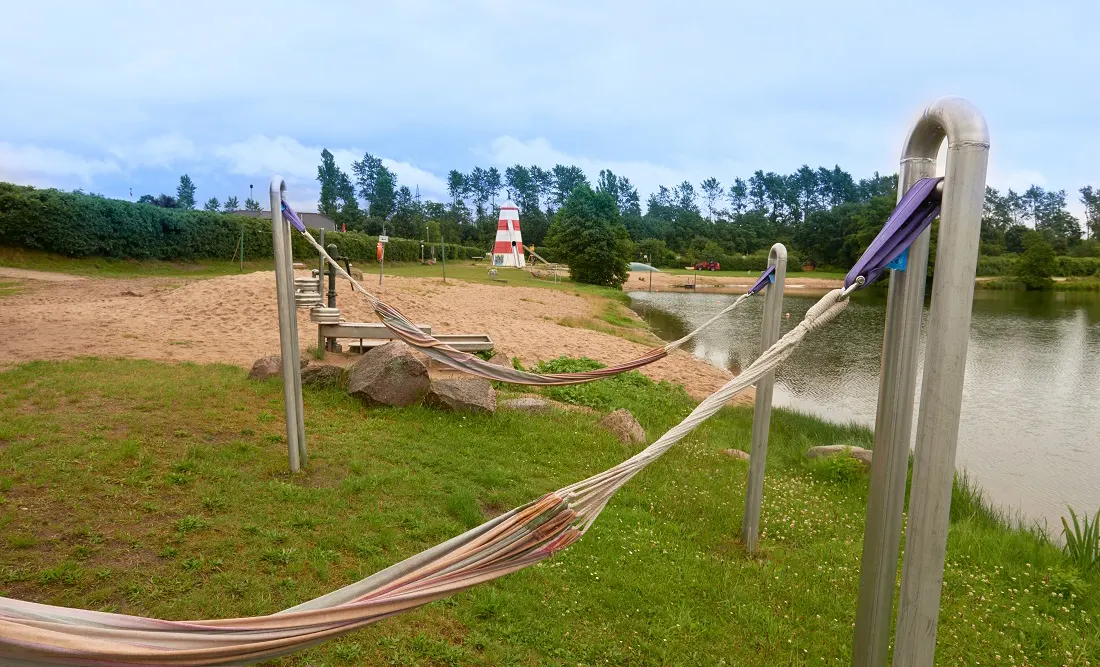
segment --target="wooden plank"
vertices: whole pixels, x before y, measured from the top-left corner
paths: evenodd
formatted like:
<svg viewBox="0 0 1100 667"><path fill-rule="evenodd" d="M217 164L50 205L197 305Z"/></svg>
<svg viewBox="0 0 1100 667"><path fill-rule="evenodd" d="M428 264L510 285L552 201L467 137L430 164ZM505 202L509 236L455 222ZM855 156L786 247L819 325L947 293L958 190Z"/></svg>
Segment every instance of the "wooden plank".
<svg viewBox="0 0 1100 667"><path fill-rule="evenodd" d="M449 345L459 350L469 352L494 350L494 341L486 334L442 334L436 336L436 339ZM358 351L365 350L380 346L388 342L384 339L371 339L365 338L361 341L349 343L349 351Z"/></svg>
<svg viewBox="0 0 1100 667"><path fill-rule="evenodd" d="M321 335L327 338L375 339L388 340L393 340L397 336L382 323L340 323L336 324L320 324ZM430 335L432 332L431 325L425 324L414 325L423 332Z"/></svg>

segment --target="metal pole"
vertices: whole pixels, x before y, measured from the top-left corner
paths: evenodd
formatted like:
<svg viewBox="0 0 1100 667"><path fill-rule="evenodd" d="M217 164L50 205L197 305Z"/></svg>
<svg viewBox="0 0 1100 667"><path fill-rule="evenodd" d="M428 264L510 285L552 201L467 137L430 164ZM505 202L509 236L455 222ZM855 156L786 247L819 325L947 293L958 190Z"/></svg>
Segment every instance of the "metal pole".
<svg viewBox="0 0 1100 667"><path fill-rule="evenodd" d="M276 280L280 339L289 464L292 472L298 472L304 461L304 423L302 417L301 389L296 316L293 281L293 263L290 245L289 227L282 214L281 207L282 195L286 188L284 181L278 175L271 180L270 193L273 245Z"/></svg>
<svg viewBox="0 0 1100 667"><path fill-rule="evenodd" d="M909 134L902 161L934 159L945 136L948 142L946 167L918 422L909 515L901 585L894 664L900 667L931 667L934 659L966 360L989 151L989 132L983 116L972 104L960 98L942 98L926 109Z"/></svg>
<svg viewBox="0 0 1100 667"><path fill-rule="evenodd" d="M385 244L381 242L381 238L379 241L382 247L381 257L379 259L380 266L379 275L379 285L382 286L383 272L384 262ZM382 233L382 237L385 237L385 228L383 222Z"/></svg>
<svg viewBox="0 0 1100 667"><path fill-rule="evenodd" d="M445 240L443 232L442 223L441 224L441 232L442 266L443 282L446 283L446 259Z"/></svg>
<svg viewBox="0 0 1100 667"><path fill-rule="evenodd" d="M772 407L774 380L774 372L769 372L757 382L754 415L752 426L748 481L746 485L745 508L742 527L742 540L749 554L755 552L757 546L769 431ZM777 243L772 246L769 257L768 266L775 266L774 281L766 290L762 321L761 351L766 350L778 340L780 334L783 294L787 261L787 251L783 244Z"/></svg>
<svg viewBox="0 0 1100 667"><path fill-rule="evenodd" d="M910 247L906 271L891 270L889 283L869 491L867 507L853 650L853 665L857 667L882 667L887 664L905 499L921 325L923 314L930 230L926 230ZM899 176L898 199L921 178L935 176L936 164L934 151L930 160L902 160Z"/></svg>
<svg viewBox="0 0 1100 667"><path fill-rule="evenodd" d="M324 295L324 287L326 263L325 257L323 253L319 253L318 293ZM323 351L326 349L322 325L318 324L317 330L318 332L318 340L317 344L318 350ZM318 242L323 248L324 244L325 229L321 227L318 233Z"/></svg>

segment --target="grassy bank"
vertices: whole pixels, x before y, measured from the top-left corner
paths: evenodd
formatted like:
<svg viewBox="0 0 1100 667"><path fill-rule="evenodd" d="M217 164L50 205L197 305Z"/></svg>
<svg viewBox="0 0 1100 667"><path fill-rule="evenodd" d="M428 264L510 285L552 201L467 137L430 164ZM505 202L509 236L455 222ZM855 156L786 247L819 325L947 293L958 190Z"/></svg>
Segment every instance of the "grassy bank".
<svg viewBox="0 0 1100 667"><path fill-rule="evenodd" d="M0 247L0 266L94 277L113 278L148 277L181 277L206 278L224 275L234 275L242 272L241 262L210 260L186 261L142 260L117 259L98 257L74 258L40 251L6 247ZM260 261L244 261L243 272L263 270L273 270L273 260L267 259Z"/></svg>
<svg viewBox="0 0 1100 667"><path fill-rule="evenodd" d="M287 473L280 384L249 382L237 367L88 359L17 366L0 376L0 595L45 602L179 619L266 614L339 587L450 537L498 512L614 464L631 453L594 425L599 416L565 411L542 415L463 416L424 409L365 408L337 391L305 391L311 464L296 477ZM440 664L835 664L849 661L867 484L865 473L845 463L808 464L802 454L810 445L839 442L870 446L870 433L780 411L773 418L760 557L748 558L737 542L747 466L721 453L724 448L748 448L751 410L729 407L622 490L583 541L546 563L282 660L281 665ZM1100 660L1100 581L1076 571L1058 549L1026 532L1007 529L970 494L958 493L952 510L938 658L943 664L1097 664ZM691 410L692 402L681 390L634 375L554 392L555 397L600 408L629 407L645 427L651 441Z"/></svg>
<svg viewBox="0 0 1100 667"><path fill-rule="evenodd" d="M1051 286L1051 291L1079 292L1100 292L1100 278L1086 277L1082 278L1062 278L1054 280ZM976 284L977 288L981 289L1011 291L1026 291L1026 287L1023 283L1009 278L1004 279L978 280Z"/></svg>

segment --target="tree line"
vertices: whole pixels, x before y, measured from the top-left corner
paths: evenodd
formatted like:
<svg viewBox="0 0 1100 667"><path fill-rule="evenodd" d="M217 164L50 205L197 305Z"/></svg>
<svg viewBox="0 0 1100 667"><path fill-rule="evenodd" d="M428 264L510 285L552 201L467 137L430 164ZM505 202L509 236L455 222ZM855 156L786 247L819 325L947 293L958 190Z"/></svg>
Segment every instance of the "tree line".
<svg viewBox="0 0 1100 667"><path fill-rule="evenodd" d="M428 221L435 221L452 240L488 246L495 236L498 202L503 194L520 208L524 242L543 245L552 222L571 193L582 185L615 201L620 223L625 227L639 259L646 256L655 265L746 255L764 250L777 240L785 242L804 259L823 265L846 266L856 259L893 209L896 201L897 175L875 175L857 180L840 166L811 168L806 164L788 175L758 170L746 178L735 177L726 185L713 176L696 185L688 181L660 187L646 198L644 212L638 190L627 177L602 169L594 182L576 165L515 165L504 169L475 167L467 173L452 169L447 176L448 202L424 201L369 152L353 164L350 176L339 168L328 150L323 150L317 176L322 188L318 211L354 229L380 234L384 224L389 234L422 238ZM1023 252L1023 231L1038 230L1059 253L1100 255L1095 243L1082 241L1100 233L1100 192L1087 185L1078 192L1087 212L1084 226L1067 210L1067 193L1032 186L1020 194L988 188L982 234L982 253L992 255Z"/></svg>
<svg viewBox="0 0 1100 667"><path fill-rule="evenodd" d="M156 196L145 194L138 198L137 203L148 204L162 208L194 210L196 206L196 196L197 187L188 174L183 174L180 178L175 197L162 193ZM203 204L203 210L210 212L223 212L230 213L241 209L238 198L234 196L228 196L224 203L220 202L217 197L211 197ZM250 197L245 199L244 210L255 211L263 210L259 202Z"/></svg>

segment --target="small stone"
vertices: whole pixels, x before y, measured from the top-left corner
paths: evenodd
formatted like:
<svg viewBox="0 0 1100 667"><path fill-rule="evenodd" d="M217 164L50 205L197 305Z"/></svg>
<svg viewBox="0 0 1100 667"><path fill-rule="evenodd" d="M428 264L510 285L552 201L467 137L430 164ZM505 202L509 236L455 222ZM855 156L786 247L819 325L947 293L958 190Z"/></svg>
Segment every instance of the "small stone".
<svg viewBox="0 0 1100 667"><path fill-rule="evenodd" d="M319 388L341 388L346 386L347 378L347 374L345 369L338 366L326 364L313 364L303 370L301 376L303 386Z"/></svg>
<svg viewBox="0 0 1100 667"><path fill-rule="evenodd" d="M282 372L282 361L281 356L275 355L269 355L256 360L253 365L249 373L249 379L261 381L272 377L281 376ZM300 361L300 368L306 368L309 363L308 359L301 358Z"/></svg>
<svg viewBox="0 0 1100 667"><path fill-rule="evenodd" d="M477 377L432 378L425 400L426 404L439 408L456 411L487 413L494 413L497 407L495 390L487 379Z"/></svg>
<svg viewBox="0 0 1100 667"><path fill-rule="evenodd" d="M647 440L646 433L642 427L628 410L621 408L609 414L599 421L599 425L613 434L622 444L645 444Z"/></svg>
<svg viewBox="0 0 1100 667"><path fill-rule="evenodd" d="M529 413L543 413L551 411L554 407L553 403L544 399L532 397L521 397L519 398L509 399L499 402L499 409L517 411Z"/></svg>
<svg viewBox="0 0 1100 667"><path fill-rule="evenodd" d="M120 293L120 296L135 297L143 297L144 295L140 293L131 290L127 290Z"/></svg>
<svg viewBox="0 0 1100 667"><path fill-rule="evenodd" d="M362 270L352 265L350 268L349 274L357 281L362 281L364 278L364 274Z"/></svg>
<svg viewBox="0 0 1100 667"><path fill-rule="evenodd" d="M839 444L834 445L818 446L810 448L806 453L806 457L813 459L843 455L847 455L860 461L868 470L871 466L873 451L863 448L850 446Z"/></svg>
<svg viewBox="0 0 1100 667"><path fill-rule="evenodd" d="M723 449L722 453L733 458L746 461L750 461L750 454L744 451L736 449Z"/></svg>
<svg viewBox="0 0 1100 667"><path fill-rule="evenodd" d="M403 341L392 341L367 352L348 369L348 393L369 404L380 404L402 407L419 403L427 392L430 384L427 367Z"/></svg>

